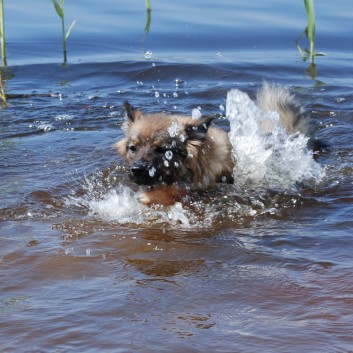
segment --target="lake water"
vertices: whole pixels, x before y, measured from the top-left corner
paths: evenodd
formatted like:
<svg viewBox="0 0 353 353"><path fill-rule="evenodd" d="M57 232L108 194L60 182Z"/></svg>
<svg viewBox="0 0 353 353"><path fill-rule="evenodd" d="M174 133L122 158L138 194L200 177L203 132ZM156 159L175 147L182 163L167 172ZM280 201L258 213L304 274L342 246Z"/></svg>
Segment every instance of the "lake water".
<svg viewBox="0 0 353 353"><path fill-rule="evenodd" d="M63 66L60 20L50 1L38 1L36 5L20 0L5 3L9 106L0 110L0 352L353 352L353 178L353 20L353 1L316 1L316 50L327 55L315 57L315 68L301 58L294 42L307 25L303 1L177 1L152 1L149 32L145 33L148 16L144 1L65 1L65 20L68 27L73 20L78 20L68 40L68 64ZM145 111L189 114L198 106L204 115L216 115L215 124L229 131L229 123L225 117L227 93L234 88L245 91L252 99L264 81L275 82L294 92L311 114L317 137L329 146L311 163L321 174L312 182L278 189L269 185L258 194L239 185L220 185L219 189L197 196L188 204L178 204L170 208L141 206L137 201L138 188L130 181L124 163L113 145L122 135L123 103L126 99ZM302 37L301 46L309 47Z"/></svg>

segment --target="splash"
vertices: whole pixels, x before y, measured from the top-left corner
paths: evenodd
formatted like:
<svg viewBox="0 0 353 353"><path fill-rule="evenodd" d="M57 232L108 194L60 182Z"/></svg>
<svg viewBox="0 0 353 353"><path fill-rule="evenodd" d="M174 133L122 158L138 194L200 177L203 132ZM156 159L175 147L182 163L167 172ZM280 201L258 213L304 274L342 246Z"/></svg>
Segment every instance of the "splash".
<svg viewBox="0 0 353 353"><path fill-rule="evenodd" d="M117 221L120 223L141 223L143 220L143 207L139 202L134 192L126 186L120 185L116 188L108 191L106 195L101 199L87 200L87 204L90 214L98 217L106 221Z"/></svg>
<svg viewBox="0 0 353 353"><path fill-rule="evenodd" d="M139 194L145 190L143 188L136 192L124 185L120 184L113 188L108 190L97 180L98 176L94 174L91 178L86 176L84 183L85 194L82 196L68 196L65 201L66 206L74 208L83 208L87 210L88 216L97 218L103 221L124 224L160 224L164 223L177 225L183 228L189 228L197 222L187 209L178 203L170 207L153 206L149 207L145 206L139 202Z"/></svg>
<svg viewBox="0 0 353 353"><path fill-rule="evenodd" d="M294 189L298 183L312 184L320 181L324 175L321 166L312 158L312 153L307 147L308 137L300 133L288 134L279 121L279 115L275 112L267 112L260 110L247 94L239 90L235 89L228 92L227 97L226 115L230 122L230 129L229 136L233 149L233 153L236 164L233 172L235 183L240 186L247 186L281 190Z"/></svg>

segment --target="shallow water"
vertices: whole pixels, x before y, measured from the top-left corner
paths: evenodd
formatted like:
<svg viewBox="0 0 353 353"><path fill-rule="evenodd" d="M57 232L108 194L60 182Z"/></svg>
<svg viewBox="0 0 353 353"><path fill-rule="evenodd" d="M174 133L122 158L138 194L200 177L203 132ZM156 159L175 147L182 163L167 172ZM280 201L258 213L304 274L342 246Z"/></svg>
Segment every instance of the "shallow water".
<svg viewBox="0 0 353 353"><path fill-rule="evenodd" d="M117 5L110 1L65 3L67 22L78 19L69 39L68 65L63 68L60 42L60 23L50 4L28 9L23 2L7 4L8 65L13 77L6 82L9 94L37 94L26 98L10 98L8 108L0 110L0 333L1 351L8 352L106 352L323 352L349 352L353 346L353 279L351 254L352 240L353 103L351 20L352 3L316 4L318 50L328 55L316 58L316 71L306 71L310 63L301 60L294 41L306 26L303 2L282 5L280 1L243 3L230 1L157 3L152 0L152 17L150 31L144 39L146 12L143 3L135 1ZM229 131L229 121L225 118L227 93L234 88L247 93L253 99L263 81L278 82L296 94L311 114L317 137L329 145L315 160L325 174L317 183L281 189L266 188L256 192L239 186L220 185L218 190L198 195L187 202L168 208L142 206L135 200L139 190L129 179L124 165L113 145L122 136L121 125L123 118L122 102L127 99L134 105L148 112L166 111L188 114L200 106L203 115L216 115L215 124ZM30 14L30 26L22 19ZM153 56L144 58L149 49Z"/></svg>

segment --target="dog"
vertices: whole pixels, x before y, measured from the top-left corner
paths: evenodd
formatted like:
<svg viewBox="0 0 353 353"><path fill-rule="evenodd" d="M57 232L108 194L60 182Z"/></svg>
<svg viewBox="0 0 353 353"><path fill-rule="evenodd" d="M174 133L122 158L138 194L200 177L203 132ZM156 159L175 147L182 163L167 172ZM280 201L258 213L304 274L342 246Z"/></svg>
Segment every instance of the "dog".
<svg viewBox="0 0 353 353"><path fill-rule="evenodd" d="M125 114L125 120L121 127L126 136L115 145L129 166L129 173L132 180L139 185L149 185L149 189L140 195L140 202L146 205L158 204L163 205L171 205L181 200L191 190L201 191L211 189L221 182L233 183L233 169L236 163L232 155L232 147L226 131L211 124L215 117L202 117L196 120L189 116L173 115L163 113L145 114L131 106L127 100L124 104ZM263 110L278 112L281 123L289 133L300 132L306 134L310 133L308 116L294 96L280 86L265 84L257 95L257 106Z"/></svg>

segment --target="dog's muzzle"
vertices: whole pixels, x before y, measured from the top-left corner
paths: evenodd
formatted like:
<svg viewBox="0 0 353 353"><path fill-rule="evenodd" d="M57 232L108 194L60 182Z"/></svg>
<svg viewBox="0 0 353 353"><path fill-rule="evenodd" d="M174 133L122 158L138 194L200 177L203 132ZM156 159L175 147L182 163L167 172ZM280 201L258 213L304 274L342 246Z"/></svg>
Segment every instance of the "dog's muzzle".
<svg viewBox="0 0 353 353"><path fill-rule="evenodd" d="M143 185L152 185L156 183L159 177L157 174L157 170L146 161L140 161L133 164L130 169L130 176L132 180L138 184Z"/></svg>

